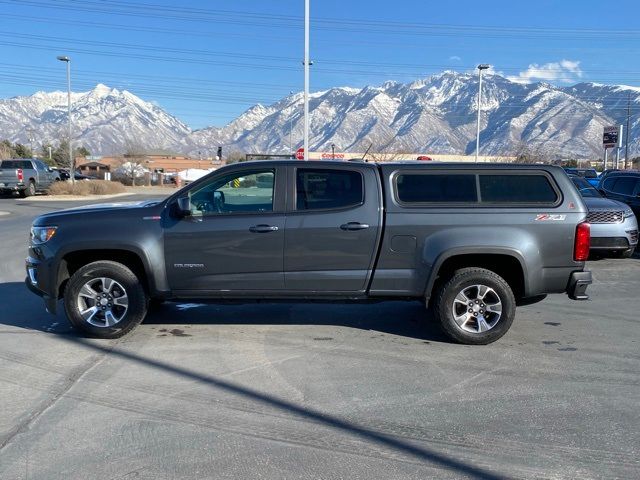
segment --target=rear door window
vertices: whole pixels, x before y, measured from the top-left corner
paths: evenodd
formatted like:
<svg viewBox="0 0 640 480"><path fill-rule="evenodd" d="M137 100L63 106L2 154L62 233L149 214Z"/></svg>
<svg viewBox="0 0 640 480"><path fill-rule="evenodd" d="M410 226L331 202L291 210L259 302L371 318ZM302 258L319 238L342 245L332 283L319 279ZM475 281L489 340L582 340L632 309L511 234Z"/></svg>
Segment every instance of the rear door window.
<svg viewBox="0 0 640 480"><path fill-rule="evenodd" d="M632 196L634 192L638 180L633 177L619 177L609 184L608 188L614 193L627 196Z"/></svg>
<svg viewBox="0 0 640 480"><path fill-rule="evenodd" d="M409 173L397 175L396 185L398 200L403 203L454 203L477 202L478 198L475 178L474 174Z"/></svg>
<svg viewBox="0 0 640 480"><path fill-rule="evenodd" d="M481 199L483 203L510 203L529 204L553 204L558 201L558 195L547 177L543 175L522 175L512 174L508 175L502 174L481 174L479 177Z"/></svg>
<svg viewBox="0 0 640 480"><path fill-rule="evenodd" d="M360 172L341 169L325 169L297 168L296 173L296 210L302 211L315 210L340 209L361 205L364 200L364 191L363 178Z"/></svg>

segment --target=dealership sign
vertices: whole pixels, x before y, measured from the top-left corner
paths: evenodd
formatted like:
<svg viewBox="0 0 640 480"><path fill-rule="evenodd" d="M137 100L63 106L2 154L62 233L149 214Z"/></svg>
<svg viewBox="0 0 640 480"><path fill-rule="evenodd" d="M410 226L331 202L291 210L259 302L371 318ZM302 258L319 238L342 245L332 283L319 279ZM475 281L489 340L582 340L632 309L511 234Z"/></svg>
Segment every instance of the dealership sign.
<svg viewBox="0 0 640 480"><path fill-rule="evenodd" d="M619 135L619 131L618 126L605 126L604 129L603 138L603 142L604 148L610 148L615 147L618 143Z"/></svg>

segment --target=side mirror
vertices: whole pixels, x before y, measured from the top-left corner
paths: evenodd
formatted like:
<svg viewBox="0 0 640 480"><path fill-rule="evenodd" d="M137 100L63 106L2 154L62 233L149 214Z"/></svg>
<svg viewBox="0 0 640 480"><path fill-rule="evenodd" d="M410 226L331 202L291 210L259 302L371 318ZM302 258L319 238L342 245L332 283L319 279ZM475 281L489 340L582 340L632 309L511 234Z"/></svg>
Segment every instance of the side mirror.
<svg viewBox="0 0 640 480"><path fill-rule="evenodd" d="M184 196L178 198L176 204L176 213L181 217L186 217L192 215L191 208L191 203L188 195Z"/></svg>

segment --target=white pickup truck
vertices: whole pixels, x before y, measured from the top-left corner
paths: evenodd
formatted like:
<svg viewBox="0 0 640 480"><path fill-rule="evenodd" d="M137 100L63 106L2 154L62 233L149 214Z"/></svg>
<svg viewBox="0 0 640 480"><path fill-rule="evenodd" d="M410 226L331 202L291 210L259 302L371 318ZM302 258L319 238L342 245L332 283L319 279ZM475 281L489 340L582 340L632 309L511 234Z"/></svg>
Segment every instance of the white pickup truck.
<svg viewBox="0 0 640 480"><path fill-rule="evenodd" d="M18 192L21 196L26 197L34 195L39 191L46 191L53 182L61 180L59 174L41 161L36 159L11 159L0 162L0 194Z"/></svg>

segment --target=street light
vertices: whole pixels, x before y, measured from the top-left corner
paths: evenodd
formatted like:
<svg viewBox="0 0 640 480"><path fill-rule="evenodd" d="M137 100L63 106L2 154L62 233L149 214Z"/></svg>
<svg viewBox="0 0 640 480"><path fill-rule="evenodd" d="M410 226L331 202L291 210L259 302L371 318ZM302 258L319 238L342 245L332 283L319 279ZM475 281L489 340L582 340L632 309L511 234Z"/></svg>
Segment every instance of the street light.
<svg viewBox="0 0 640 480"><path fill-rule="evenodd" d="M75 179L74 177L75 173L72 144L72 134L71 111L71 84L70 69L71 61L68 56L57 56L57 60L61 61L66 63L67 69L68 110L68 138L69 160L69 174L71 182L74 183Z"/></svg>
<svg viewBox="0 0 640 480"><path fill-rule="evenodd" d="M309 0L305 0L304 38L304 136L303 144L304 152L304 160L309 160L309 69L310 65L309 58L309 30L310 26L309 13Z"/></svg>
<svg viewBox="0 0 640 480"><path fill-rule="evenodd" d="M332 154L332 159L335 159L335 144L333 143L331 144Z"/></svg>
<svg viewBox="0 0 640 480"><path fill-rule="evenodd" d="M477 164L478 160L479 150L480 126L481 105L482 81L482 71L490 68L490 64L480 64L477 66L479 75L479 85L477 107L477 129L476 140L475 161Z"/></svg>

